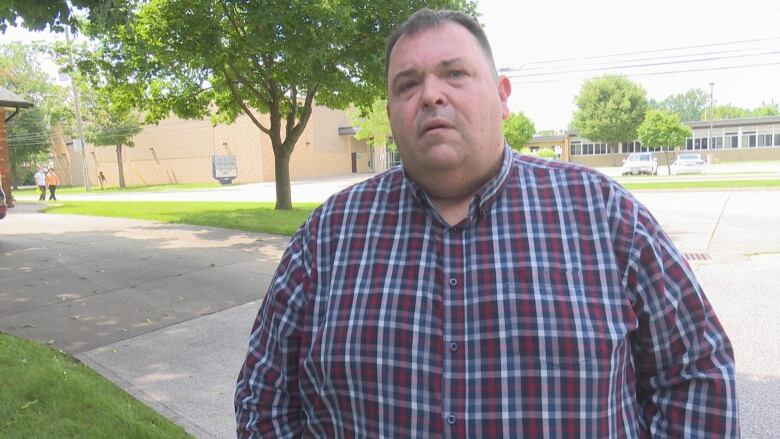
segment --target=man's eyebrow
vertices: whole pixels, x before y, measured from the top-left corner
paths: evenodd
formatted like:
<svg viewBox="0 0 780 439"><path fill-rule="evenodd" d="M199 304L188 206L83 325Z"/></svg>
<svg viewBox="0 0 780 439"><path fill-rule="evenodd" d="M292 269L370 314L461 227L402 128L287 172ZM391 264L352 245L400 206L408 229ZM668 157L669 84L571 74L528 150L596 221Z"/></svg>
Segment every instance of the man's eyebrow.
<svg viewBox="0 0 780 439"><path fill-rule="evenodd" d="M391 80L393 84L400 78L417 75L419 71L415 68L411 68L405 69L395 74ZM455 57L457 58L453 58L442 60L439 64L440 67L447 67L464 63L464 59L460 57Z"/></svg>
<svg viewBox="0 0 780 439"><path fill-rule="evenodd" d="M455 64L460 64L464 62L464 58L457 57L455 58L447 59L440 62L440 63L443 67L447 67L451 66Z"/></svg>

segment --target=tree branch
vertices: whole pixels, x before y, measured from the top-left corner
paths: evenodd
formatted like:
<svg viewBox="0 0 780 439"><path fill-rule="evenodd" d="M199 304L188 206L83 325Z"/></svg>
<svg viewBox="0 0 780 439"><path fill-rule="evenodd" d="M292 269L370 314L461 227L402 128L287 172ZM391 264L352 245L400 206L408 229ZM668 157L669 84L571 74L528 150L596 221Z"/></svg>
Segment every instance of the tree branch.
<svg viewBox="0 0 780 439"><path fill-rule="evenodd" d="M228 76L227 70L223 68L227 80L226 82L235 100L245 113L260 130L270 136L271 132L268 128L264 127L247 106L236 90L235 85Z"/></svg>
<svg viewBox="0 0 780 439"><path fill-rule="evenodd" d="M287 116L286 131L287 133L291 132L294 127L296 116L298 103L297 98L297 86L292 86L290 90L291 95L290 99L291 101L291 105L290 110Z"/></svg>

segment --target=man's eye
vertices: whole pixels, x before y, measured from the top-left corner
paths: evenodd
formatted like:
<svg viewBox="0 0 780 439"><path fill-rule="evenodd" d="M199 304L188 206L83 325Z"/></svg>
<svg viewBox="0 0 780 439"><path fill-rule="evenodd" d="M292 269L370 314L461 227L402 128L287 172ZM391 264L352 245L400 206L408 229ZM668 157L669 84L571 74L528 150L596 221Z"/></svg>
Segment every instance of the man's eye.
<svg viewBox="0 0 780 439"><path fill-rule="evenodd" d="M465 76L465 72L460 70L454 70L448 72L449 77L458 78Z"/></svg>
<svg viewBox="0 0 780 439"><path fill-rule="evenodd" d="M409 90L415 86L416 86L418 82L416 81L409 81L401 83L401 84L398 89L398 91L402 93Z"/></svg>

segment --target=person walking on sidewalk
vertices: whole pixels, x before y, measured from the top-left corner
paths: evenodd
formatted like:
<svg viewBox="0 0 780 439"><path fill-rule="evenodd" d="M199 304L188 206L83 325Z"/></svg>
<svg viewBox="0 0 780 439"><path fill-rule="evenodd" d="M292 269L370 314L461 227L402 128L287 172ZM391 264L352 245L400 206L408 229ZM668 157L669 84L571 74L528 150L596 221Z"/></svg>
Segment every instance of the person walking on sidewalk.
<svg viewBox="0 0 780 439"><path fill-rule="evenodd" d="M100 187L101 190L104 190L104 185L106 182L106 178L102 171L99 171L98 178L98 180Z"/></svg>
<svg viewBox="0 0 780 439"><path fill-rule="evenodd" d="M388 37L385 59L389 122L403 164L336 194L315 210L292 238L267 291L250 334L247 355L238 377L235 398L238 437L357 437L734 438L739 437L734 355L730 342L688 263L644 205L612 178L580 165L534 158L514 152L503 137L502 122L509 117L510 78L497 73L487 38L479 23L461 12L423 10L417 12Z"/></svg>
<svg viewBox="0 0 780 439"><path fill-rule="evenodd" d="M49 191L49 200L57 201L56 194L56 190L59 183L59 178L53 168L46 173L46 177L45 181Z"/></svg>
<svg viewBox="0 0 780 439"><path fill-rule="evenodd" d="M40 167L34 175L35 182L40 192L39 201L45 201L46 199L47 188L46 177L46 170L44 167Z"/></svg>

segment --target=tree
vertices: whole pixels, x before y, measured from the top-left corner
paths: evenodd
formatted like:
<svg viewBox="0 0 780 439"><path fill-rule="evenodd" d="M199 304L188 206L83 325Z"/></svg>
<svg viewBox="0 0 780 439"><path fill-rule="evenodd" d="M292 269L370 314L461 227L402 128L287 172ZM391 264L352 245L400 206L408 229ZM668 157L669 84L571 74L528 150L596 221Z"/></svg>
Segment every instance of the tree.
<svg viewBox="0 0 780 439"><path fill-rule="evenodd" d="M347 112L348 117L352 125L357 128L357 132L354 137L358 140L366 140L371 147L377 149L385 150L386 148L395 149L395 145L387 142L392 133L387 111L387 101L385 97L374 101L370 108L361 110L351 109Z"/></svg>
<svg viewBox="0 0 780 439"><path fill-rule="evenodd" d="M139 116L132 108L126 105L126 101L112 94L113 91L107 88L103 88L82 93L86 118L88 124L85 133L86 140L97 146L114 146L116 150L119 182L120 189L126 187L124 175L122 151L123 146L134 147L132 138L141 131L142 127Z"/></svg>
<svg viewBox="0 0 780 439"><path fill-rule="evenodd" d="M512 148L519 151L528 144L535 133L535 127L532 121L521 112L516 113L511 113L507 120L504 121L503 127L504 135L507 141Z"/></svg>
<svg viewBox="0 0 780 439"><path fill-rule="evenodd" d="M385 97L374 101L369 109L360 110L352 109L347 112L349 119L353 126L357 128L357 132L354 137L358 140L365 140L373 146L386 146L388 138L392 135L391 127L387 113L387 101Z"/></svg>
<svg viewBox="0 0 780 439"><path fill-rule="evenodd" d="M314 0L292 4L265 1L245 2L226 2L215 0L152 0L139 6L127 23L100 30L102 46L94 58L82 64L86 71L103 70L102 76L135 84L134 100L146 112L147 122L159 121L172 111L182 118L211 117L213 122L229 123L242 113L248 116L261 132L269 137L275 154L276 209L291 209L289 162L294 147L307 124L316 98L317 104L340 110L350 105L367 106L384 92L383 50L385 38L404 18L423 6L475 11L471 0L328 1Z"/></svg>
<svg viewBox="0 0 780 439"><path fill-rule="evenodd" d="M65 26L77 24L78 18L76 13L78 10L87 11L89 20L93 22L109 23L121 21L127 17L128 8L132 6L132 2L127 0L50 0L42 1L20 0L5 0L0 7L0 33L4 32L9 25L16 26L18 17L23 20L22 25L31 30L39 31L48 28L56 32L64 31Z"/></svg>
<svg viewBox="0 0 780 439"><path fill-rule="evenodd" d="M738 107L731 104L721 105L715 106L711 109L709 108L705 109L703 116L703 120L720 120L751 117L751 113L750 110Z"/></svg>
<svg viewBox="0 0 780 439"><path fill-rule="evenodd" d="M622 76L607 75L602 77L589 80L584 83L576 100L578 109L575 113L572 125L582 137L595 141L608 143L615 150L614 146L620 142L629 142L635 140L637 127L643 122L647 106L646 91L639 85Z"/></svg>
<svg viewBox="0 0 780 439"><path fill-rule="evenodd" d="M21 111L8 124L8 141L10 161L14 186L27 183L32 173L30 166L45 160L50 152L52 127L62 123L68 125L73 116L66 104L67 98L67 89L55 85L41 67L36 57L39 51L36 46L13 43L0 46L0 85L17 94L35 106Z"/></svg>
<svg viewBox="0 0 780 439"><path fill-rule="evenodd" d="M678 115L660 110L651 110L646 113L645 119L637 129L639 141L645 146L652 149L656 149L663 148L669 173L671 175L668 153L668 149L684 145L687 138L691 136L691 129L682 123Z"/></svg>
<svg viewBox="0 0 780 439"><path fill-rule="evenodd" d="M777 103L771 102L770 103L762 102L761 106L757 107L751 111L751 116L756 117L761 117L776 116L780 115L780 107Z"/></svg>
<svg viewBox="0 0 780 439"><path fill-rule="evenodd" d="M659 102L651 99L648 103L648 109L663 110L673 114L677 114L682 121L695 121L702 120L702 116L710 101L710 96L708 92L700 88L691 89L684 93L671 95Z"/></svg>

